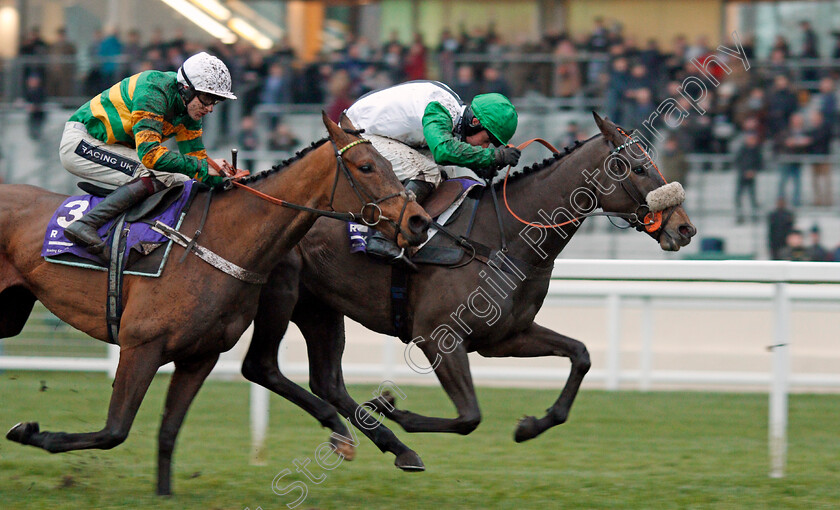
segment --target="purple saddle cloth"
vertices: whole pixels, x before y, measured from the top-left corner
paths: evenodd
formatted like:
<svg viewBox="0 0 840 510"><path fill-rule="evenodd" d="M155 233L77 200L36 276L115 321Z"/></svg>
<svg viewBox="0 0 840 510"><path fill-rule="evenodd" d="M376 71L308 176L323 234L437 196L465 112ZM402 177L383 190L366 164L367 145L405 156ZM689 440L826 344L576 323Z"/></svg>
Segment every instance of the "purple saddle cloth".
<svg viewBox="0 0 840 510"><path fill-rule="evenodd" d="M43 257L56 257L62 255L71 254L101 265L101 261L98 257L87 252L87 250L74 244L64 236L64 229L102 201L104 198L91 195L69 196L58 208L48 224L41 253ZM124 228L130 229L126 241L126 251L133 249L146 255L149 251L143 246L164 244L170 240L155 231L145 221L154 223L155 219L176 229L182 211L189 201L194 180L184 182L184 192L164 211L153 218L146 218L143 222L125 223ZM118 218L114 218L97 231L103 240Z"/></svg>

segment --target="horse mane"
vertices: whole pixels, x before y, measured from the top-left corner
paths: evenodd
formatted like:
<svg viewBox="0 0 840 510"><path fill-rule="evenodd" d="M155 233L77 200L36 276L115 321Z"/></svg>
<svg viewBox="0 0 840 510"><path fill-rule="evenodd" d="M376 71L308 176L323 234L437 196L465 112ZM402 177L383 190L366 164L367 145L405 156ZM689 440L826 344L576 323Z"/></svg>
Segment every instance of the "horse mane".
<svg viewBox="0 0 840 510"><path fill-rule="evenodd" d="M588 142L600 135L599 133L583 141L575 140L573 147L564 147L563 152L556 152L547 158L530 166L524 167L521 171L510 175L507 180L508 184L516 181L526 176L536 173L545 169L557 162L564 159ZM500 189L503 185L504 179L494 182L495 189Z"/></svg>
<svg viewBox="0 0 840 510"><path fill-rule="evenodd" d="M268 169L241 179L239 182L243 184L248 184L265 178L270 175L283 170L293 163L299 160L318 147L329 141L329 138L324 138L313 142L308 146L296 152L295 155L275 165Z"/></svg>

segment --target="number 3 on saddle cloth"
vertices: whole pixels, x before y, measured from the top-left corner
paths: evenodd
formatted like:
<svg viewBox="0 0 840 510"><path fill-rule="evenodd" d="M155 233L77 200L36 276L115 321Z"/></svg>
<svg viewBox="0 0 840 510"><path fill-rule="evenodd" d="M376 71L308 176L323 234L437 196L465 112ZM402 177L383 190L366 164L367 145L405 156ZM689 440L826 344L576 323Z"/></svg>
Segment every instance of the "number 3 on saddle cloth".
<svg viewBox="0 0 840 510"><path fill-rule="evenodd" d="M124 250L120 258L124 260L123 267L118 268L126 273L151 277L159 277L171 249L171 241L151 228L156 220L178 229L199 186L194 186L195 181L187 181L159 192L126 213L110 221L98 230L101 238L107 242L109 251L113 246L124 245ZM64 235L64 229L100 202L102 197L90 195L68 197L55 212L48 225L41 254L48 262L106 271L107 267L100 258L68 240ZM119 232L126 237L113 243L118 224L122 224ZM166 245L166 250L158 250L162 245ZM112 260L118 257L112 252Z"/></svg>
<svg viewBox="0 0 840 510"><path fill-rule="evenodd" d="M476 203L475 199L468 198L469 193L474 189L484 187L483 183L467 177L462 177L444 180L437 188L431 196L422 204L428 213L440 224L444 226L449 226L467 209L471 215ZM415 254L411 256L411 261L415 263L427 264L450 265L457 263L464 254L463 249L459 247L447 236L436 236L438 229L430 227L427 241L420 246ZM348 233L351 253L362 253L366 252L367 241L373 230L364 225L348 222ZM472 221L465 225L466 231L453 233L468 236Z"/></svg>

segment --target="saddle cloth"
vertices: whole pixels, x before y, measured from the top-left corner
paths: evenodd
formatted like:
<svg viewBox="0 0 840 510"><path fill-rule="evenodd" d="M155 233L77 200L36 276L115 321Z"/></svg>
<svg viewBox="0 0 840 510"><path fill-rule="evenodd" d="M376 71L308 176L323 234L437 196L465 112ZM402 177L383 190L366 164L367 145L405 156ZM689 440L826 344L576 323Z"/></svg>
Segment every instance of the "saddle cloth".
<svg viewBox="0 0 840 510"><path fill-rule="evenodd" d="M440 184L429 199L425 202L424 207L429 214L441 225L446 225L449 220L464 202L469 192L478 186L484 186L482 182L466 177L447 179ZM351 253L366 252L366 246L368 238L373 233L373 229L357 223L348 222L348 233ZM418 250L430 242L438 231L433 226L429 231L428 239Z"/></svg>
<svg viewBox="0 0 840 510"><path fill-rule="evenodd" d="M96 256L89 253L82 247L75 245L64 236L64 229L105 198L93 195L69 196L58 208L48 224L41 254L48 262L105 270L103 262ZM126 254L131 253L137 255L127 259L132 262L143 256L148 255L162 245L172 243L168 239L151 228L156 220L178 229L195 190L195 181L186 181L182 192L168 205L162 204L143 217L134 219L130 211L128 217L135 221L126 221L124 228L129 230L126 239ZM114 233L113 228L119 217L119 215L100 228L98 232L106 243ZM155 267L135 273L146 276L159 276L163 260ZM160 193L173 192L171 188ZM143 209L142 203L138 208Z"/></svg>

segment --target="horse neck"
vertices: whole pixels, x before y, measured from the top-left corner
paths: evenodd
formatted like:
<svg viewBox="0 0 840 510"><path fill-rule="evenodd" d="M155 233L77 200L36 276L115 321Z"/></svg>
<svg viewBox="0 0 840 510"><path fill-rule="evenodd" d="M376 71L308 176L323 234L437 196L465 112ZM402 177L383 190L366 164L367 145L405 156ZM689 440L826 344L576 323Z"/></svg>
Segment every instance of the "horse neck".
<svg viewBox="0 0 840 510"><path fill-rule="evenodd" d="M292 209L252 195L244 190L231 191L225 198L238 201L229 205L218 204L223 209L229 207L235 217L228 232L234 232L239 246L248 246L247 255L251 260L243 262L256 269L264 271L273 267L279 257L299 242L319 217L316 213ZM337 165L331 143L324 143L283 168L247 185L260 192L288 203L323 210L328 207Z"/></svg>
<svg viewBox="0 0 840 510"><path fill-rule="evenodd" d="M581 219L562 226L548 229L529 226L518 221L506 210L503 197L499 196L506 240L509 246L510 254L535 266L550 265L572 238L585 218L580 218L582 212L589 212L593 208L583 209L572 204L573 193L579 192L579 203L586 195L586 189L597 197L596 185L583 172L588 169L591 174L598 167L597 140L593 140L545 168L521 177L507 187L506 195L509 206L521 219L532 223L546 225L561 224L575 218Z"/></svg>

